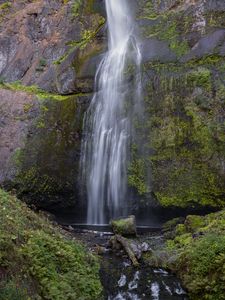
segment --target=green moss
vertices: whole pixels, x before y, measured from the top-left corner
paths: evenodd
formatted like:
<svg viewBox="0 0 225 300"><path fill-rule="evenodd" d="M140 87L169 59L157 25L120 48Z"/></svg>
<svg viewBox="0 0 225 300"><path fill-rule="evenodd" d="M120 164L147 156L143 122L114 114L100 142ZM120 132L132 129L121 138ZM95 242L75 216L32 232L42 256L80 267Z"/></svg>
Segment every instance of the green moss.
<svg viewBox="0 0 225 300"><path fill-rule="evenodd" d="M181 31L187 31L186 27L189 27L189 23L193 23L188 18L180 13L175 13L170 11L162 12L154 6L152 2L147 2L145 5L141 14L141 18L148 19L152 20L152 24L143 28L144 35L149 38L156 38L163 41L167 41L171 50L179 57L187 53L189 49L188 43L186 39L180 35ZM181 26L182 23L182 28Z"/></svg>
<svg viewBox="0 0 225 300"><path fill-rule="evenodd" d="M67 46L69 46L69 48L66 53L57 60L52 63L58 65L60 64L67 59L68 56L76 49L80 49L81 51L85 49L95 37L104 24L105 23L105 19L101 16L97 15L94 22L93 23L91 28L85 29L82 31L82 35L80 40L76 41L71 41L67 42ZM78 65L79 64L82 63L78 57L76 60Z"/></svg>
<svg viewBox="0 0 225 300"><path fill-rule="evenodd" d="M186 233L186 228L184 224L179 224L176 226L176 230L175 234L177 235L181 235Z"/></svg>
<svg viewBox="0 0 225 300"><path fill-rule="evenodd" d="M0 14L1 12L2 11L10 8L12 4L10 3L12 2L5 2L1 4L0 7Z"/></svg>
<svg viewBox="0 0 225 300"><path fill-rule="evenodd" d="M190 215L186 218L185 223L184 225L186 229L189 232L194 232L199 228L203 227L205 223L203 218L200 216L192 215ZM183 232L178 232L178 234L180 234Z"/></svg>
<svg viewBox="0 0 225 300"><path fill-rule="evenodd" d="M14 170L15 175L12 184L12 188L16 188L18 195L29 203L32 203L39 207L53 207L55 204L67 207L75 203L76 187L76 180L78 180L79 161L76 158L80 151L80 138L81 134L84 109L79 103L83 103L83 100L79 99L75 96L71 96L65 101L57 101L49 99L43 99L41 102L37 101L38 109L38 113L32 121L31 129L33 134L28 137L23 148L18 150L12 157L12 166L17 166Z"/></svg>
<svg viewBox="0 0 225 300"><path fill-rule="evenodd" d="M196 70L194 70L188 73L187 76L187 84L191 86L192 85L202 87L209 91L210 91L211 87L211 71L205 68L201 67L200 67Z"/></svg>
<svg viewBox="0 0 225 300"><path fill-rule="evenodd" d="M153 3L151 1L147 1L149 2L146 2L142 8L141 14L141 18L153 20L157 19L158 15L159 16L154 7Z"/></svg>
<svg viewBox="0 0 225 300"><path fill-rule="evenodd" d="M81 7L82 1L83 0L73 0L72 6L71 9L72 15L75 17L79 16L79 12Z"/></svg>
<svg viewBox="0 0 225 300"><path fill-rule="evenodd" d="M224 60L223 57L217 54L212 54L210 55L206 55L202 57L198 58L195 58L189 61L187 64L192 67L201 66L205 66L209 67L216 66L219 64L220 66L222 62L223 63Z"/></svg>
<svg viewBox="0 0 225 300"><path fill-rule="evenodd" d="M132 235L136 235L136 227L135 220L132 215L130 217L119 219L113 220L111 221L111 225L115 234L120 234L126 236Z"/></svg>
<svg viewBox="0 0 225 300"><path fill-rule="evenodd" d="M137 156L147 162L147 168L152 170L153 190L159 201L164 207L173 205L183 207L190 206L194 207L207 205L220 207L224 207L224 177L219 175L222 171L219 160L224 158L224 140L225 136L224 126L221 116L224 95L224 83L218 78L223 78L222 62L215 55L196 62L196 66L189 64L165 64L154 62L145 66L153 75L149 78L148 95L145 100L145 105L148 116L145 125L145 137L143 147L148 149L152 153L149 161L147 156Z"/></svg>
<svg viewBox="0 0 225 300"><path fill-rule="evenodd" d="M168 251L172 251L172 256L177 251L175 263L171 266L178 274L181 278L186 288L189 290L190 298L195 300L200 298L204 300L209 299L224 299L223 287L225 283L225 272L224 268L225 262L225 211L221 211L221 212L209 214L204 217L196 216L188 216L184 225L177 225L175 239L167 241L167 247Z"/></svg>
<svg viewBox="0 0 225 300"><path fill-rule="evenodd" d="M163 231L164 233L169 231L173 231L177 225L183 222L184 222L183 218L178 217L176 218L175 218L171 220L170 220L163 224Z"/></svg>
<svg viewBox="0 0 225 300"><path fill-rule="evenodd" d="M41 89L37 86L36 85L28 86L22 85L20 81L16 81L14 82L8 83L4 83L0 84L0 88L4 88L17 91L23 91L32 94L36 95L39 99L50 99L58 101L68 100L69 96L60 95L47 92Z"/></svg>
<svg viewBox="0 0 225 300"><path fill-rule="evenodd" d="M20 168L21 166L21 161L22 149L20 148L16 148L13 154L11 159L16 168Z"/></svg>
<svg viewBox="0 0 225 300"><path fill-rule="evenodd" d="M5 270L7 277L4 282L0 282L0 287L1 293L0 299L8 300L17 299L25 300L32 299L72 299L76 300L91 299L100 300L102 290L99 278L99 267L98 262L94 256L88 253L81 244L74 240L68 235L63 235L55 224L54 226L44 217L36 214L14 197L0 190L0 204L1 208L0 213L1 222L0 227L0 266L1 270ZM4 294L5 298L1 298Z"/></svg>
<svg viewBox="0 0 225 300"><path fill-rule="evenodd" d="M12 5L12 3L8 1L5 2L1 4L0 5L0 22L2 22L4 18L8 13Z"/></svg>
<svg viewBox="0 0 225 300"><path fill-rule="evenodd" d="M142 159L137 159L132 161L128 169L128 184L132 187L136 189L139 195L143 195L149 192L149 188L147 185L146 170L145 161Z"/></svg>
<svg viewBox="0 0 225 300"><path fill-rule="evenodd" d="M7 280L9 281L4 281L0 283L0 300L27 300L29 299L28 294L26 290L26 288L20 287L19 287L17 282L13 280Z"/></svg>
<svg viewBox="0 0 225 300"><path fill-rule="evenodd" d="M188 296L193 300L203 299L204 300L209 299L213 300L224 299L225 269L224 270L225 262L225 212L223 209L222 211L204 216L188 216L183 224L178 224L175 229L172 225L170 235L167 231L163 236L167 239L165 247L162 245L154 250L147 257L143 256L146 262L153 266L168 268L177 274L182 281L183 285L188 291ZM172 220L166 223L172 224L177 220ZM170 228L165 224L166 229Z"/></svg>
<svg viewBox="0 0 225 300"><path fill-rule="evenodd" d="M58 180L53 176L51 176L47 174L40 174L39 169L36 167L33 167L23 170L20 169L15 179L15 182L18 187L18 192L20 196L29 192L32 193L32 197L37 197L41 195L46 197L49 195L58 193L66 187L62 183L61 186ZM21 152L20 155L19 160L20 164L23 168L24 159L26 161L24 157L25 152ZM38 126L39 129L45 129L45 124Z"/></svg>

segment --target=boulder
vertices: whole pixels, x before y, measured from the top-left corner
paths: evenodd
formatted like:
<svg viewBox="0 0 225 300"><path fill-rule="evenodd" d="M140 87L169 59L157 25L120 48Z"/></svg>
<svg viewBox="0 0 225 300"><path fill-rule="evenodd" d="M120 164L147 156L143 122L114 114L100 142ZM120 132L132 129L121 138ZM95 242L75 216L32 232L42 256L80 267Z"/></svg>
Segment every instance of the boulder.
<svg viewBox="0 0 225 300"><path fill-rule="evenodd" d="M112 229L115 234L119 234L123 236L136 236L137 233L136 228L136 221L135 216L131 215L126 218L120 218L113 220L110 222Z"/></svg>

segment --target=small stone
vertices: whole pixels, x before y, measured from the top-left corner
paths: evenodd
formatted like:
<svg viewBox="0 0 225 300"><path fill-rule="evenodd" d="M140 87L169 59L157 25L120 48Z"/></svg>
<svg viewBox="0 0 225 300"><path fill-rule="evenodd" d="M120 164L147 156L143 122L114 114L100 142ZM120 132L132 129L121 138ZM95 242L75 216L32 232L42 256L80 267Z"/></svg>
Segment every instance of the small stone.
<svg viewBox="0 0 225 300"><path fill-rule="evenodd" d="M141 245L141 248L142 252L146 252L151 251L151 247L150 246L147 242L143 242Z"/></svg>

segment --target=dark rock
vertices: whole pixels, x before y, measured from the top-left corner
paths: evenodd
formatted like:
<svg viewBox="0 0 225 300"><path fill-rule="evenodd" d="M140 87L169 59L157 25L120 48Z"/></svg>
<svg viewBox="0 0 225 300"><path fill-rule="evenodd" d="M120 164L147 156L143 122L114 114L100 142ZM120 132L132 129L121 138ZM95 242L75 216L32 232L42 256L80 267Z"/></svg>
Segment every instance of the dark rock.
<svg viewBox="0 0 225 300"><path fill-rule="evenodd" d="M156 40L158 39L146 39L142 42L141 46L142 52L142 59L145 64L145 62L154 61L159 61L163 63L167 62L176 61L177 59L176 55L169 49L168 44L167 42Z"/></svg>
<svg viewBox="0 0 225 300"><path fill-rule="evenodd" d="M109 246L113 249L111 250L117 251L122 249L122 246L121 245L115 237L114 235L113 238L112 236L109 242Z"/></svg>
<svg viewBox="0 0 225 300"><path fill-rule="evenodd" d="M130 247L137 258L139 260L141 258L142 254L142 248L140 243L133 240L131 241L130 242Z"/></svg>
<svg viewBox="0 0 225 300"><path fill-rule="evenodd" d="M220 48L222 51L222 46L221 46L225 41L225 29L219 29L208 35L201 38L194 46L189 53L188 53L183 57L181 59L182 62L186 62L194 58L200 58L204 56L205 55L210 55L216 53L220 54Z"/></svg>

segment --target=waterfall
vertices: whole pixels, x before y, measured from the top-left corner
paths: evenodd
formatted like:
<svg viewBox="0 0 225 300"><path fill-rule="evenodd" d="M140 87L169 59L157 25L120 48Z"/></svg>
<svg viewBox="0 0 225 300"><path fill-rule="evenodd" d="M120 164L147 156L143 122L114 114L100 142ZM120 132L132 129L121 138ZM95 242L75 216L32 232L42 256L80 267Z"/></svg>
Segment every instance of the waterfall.
<svg viewBox="0 0 225 300"><path fill-rule="evenodd" d="M104 224L110 218L121 216L129 213L127 206L127 166L129 158L129 153L132 137L132 121L135 110L140 99L141 90L140 83L140 71L141 55L138 41L135 34L135 25L130 8L130 0L105 0L107 16L108 32L108 50L105 54L96 72L95 85L95 93L85 116L84 123L84 134L82 145L81 168L87 191L88 205L87 220L88 224ZM128 75L129 70L133 70L134 75Z"/></svg>

